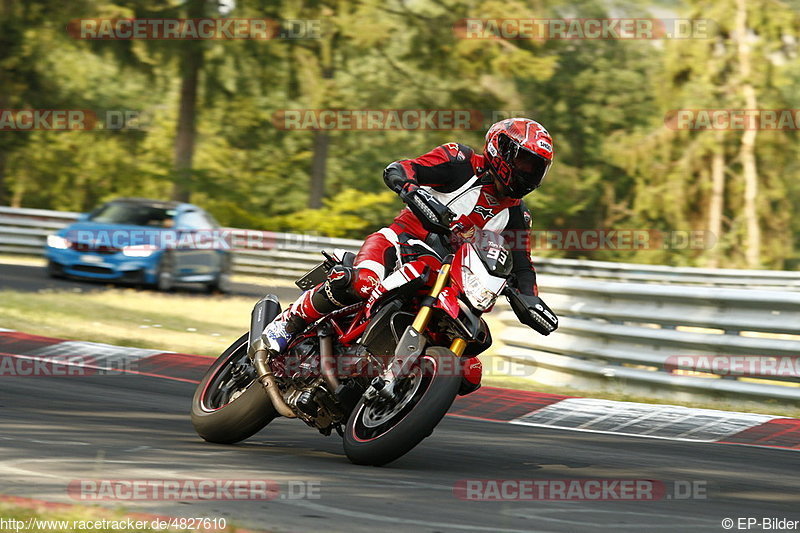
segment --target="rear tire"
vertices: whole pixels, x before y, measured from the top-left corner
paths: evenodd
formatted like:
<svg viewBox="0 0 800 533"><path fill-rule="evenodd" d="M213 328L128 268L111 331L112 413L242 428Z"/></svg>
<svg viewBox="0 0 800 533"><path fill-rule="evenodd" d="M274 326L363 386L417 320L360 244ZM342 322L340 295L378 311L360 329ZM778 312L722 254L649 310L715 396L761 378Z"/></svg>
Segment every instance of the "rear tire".
<svg viewBox="0 0 800 533"><path fill-rule="evenodd" d="M254 380L233 400L221 406L217 406L212 399L213 393L209 386L221 374L230 369L225 366L232 362L241 361L242 357L246 358L248 334L246 333L230 346L212 365L201 380L192 399L191 420L198 435L208 442L224 444L231 444L247 439L262 429L270 422L279 415L260 384Z"/></svg>
<svg viewBox="0 0 800 533"><path fill-rule="evenodd" d="M344 450L350 461L356 464L380 466L395 460L408 452L430 435L449 409L458 392L461 380L460 373L454 370L461 368L458 357L445 347L429 347L420 359L426 367L419 388L413 395L410 408L406 406L384 424L374 427L374 415L367 410L375 410L374 406L365 406L363 398L353 411L347 424L344 437Z"/></svg>
<svg viewBox="0 0 800 533"><path fill-rule="evenodd" d="M232 288L232 282L231 278L232 274L231 261L230 259L225 259L220 267L220 271L212 282L206 286L209 293L219 293L226 294L231 292Z"/></svg>
<svg viewBox="0 0 800 533"><path fill-rule="evenodd" d="M174 287L175 280L174 271L174 256L168 252L164 252L160 259L156 274L155 289L161 292L170 292Z"/></svg>

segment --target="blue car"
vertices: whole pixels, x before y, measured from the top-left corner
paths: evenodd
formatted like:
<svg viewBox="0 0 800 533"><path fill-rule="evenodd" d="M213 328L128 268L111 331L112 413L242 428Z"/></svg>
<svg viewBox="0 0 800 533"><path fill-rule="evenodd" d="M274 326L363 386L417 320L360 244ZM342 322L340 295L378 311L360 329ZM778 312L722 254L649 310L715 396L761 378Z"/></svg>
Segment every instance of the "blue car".
<svg viewBox="0 0 800 533"><path fill-rule="evenodd" d="M231 254L218 224L207 212L192 204L136 198L123 198L106 203L90 213L81 215L77 222L48 237L45 249L49 275L53 277L74 277L151 286L164 291L170 290L175 283L202 283L212 291L226 292L230 289L231 266Z"/></svg>

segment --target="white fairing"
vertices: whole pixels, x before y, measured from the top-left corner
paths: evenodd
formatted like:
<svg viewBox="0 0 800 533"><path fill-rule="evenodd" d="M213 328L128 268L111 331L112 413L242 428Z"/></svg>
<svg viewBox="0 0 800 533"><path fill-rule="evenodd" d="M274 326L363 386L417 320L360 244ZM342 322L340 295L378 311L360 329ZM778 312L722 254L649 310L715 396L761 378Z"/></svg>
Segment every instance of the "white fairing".
<svg viewBox="0 0 800 533"><path fill-rule="evenodd" d="M478 200L482 186L479 182L477 176L473 177L456 190L448 193L438 191L430 186L422 186L421 188L429 192L432 196L445 205L455 214L457 218L462 215L467 215L472 212Z"/></svg>
<svg viewBox="0 0 800 533"><path fill-rule="evenodd" d="M507 282L506 278L498 277L489 273L479 256L471 246L463 248L466 252L462 262L463 268L469 272L462 272L462 280L464 283L464 290L471 303L477 308L481 310L485 310L491 307L504 288ZM470 273L477 279L479 288L474 287L470 288L469 277ZM483 294L482 298L476 292Z"/></svg>

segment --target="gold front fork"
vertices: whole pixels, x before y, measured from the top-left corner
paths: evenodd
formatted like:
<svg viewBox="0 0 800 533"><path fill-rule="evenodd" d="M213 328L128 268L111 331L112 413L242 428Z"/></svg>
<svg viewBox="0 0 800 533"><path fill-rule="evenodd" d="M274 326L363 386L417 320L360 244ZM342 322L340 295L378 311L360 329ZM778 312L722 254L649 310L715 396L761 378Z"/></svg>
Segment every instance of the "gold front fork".
<svg viewBox="0 0 800 533"><path fill-rule="evenodd" d="M431 291L429 295L433 298L436 299L444 288L449 279L451 265L447 263L442 266L442 267ZM426 305L421 307L411 326L418 332L422 333L427 328L432 312L430 305Z"/></svg>
<svg viewBox="0 0 800 533"><path fill-rule="evenodd" d="M455 355L459 357L463 354L468 342L461 338L454 338L451 344L450 349Z"/></svg>
<svg viewBox="0 0 800 533"><path fill-rule="evenodd" d="M449 276L452 266L448 263L443 265L439 273L432 289L429 294L432 298L437 299L449 280ZM431 317L432 309L428 304L421 307L411 326L418 332L423 332L427 327ZM467 342L460 338L455 338L451 344L450 349L455 355L460 357L466 348Z"/></svg>

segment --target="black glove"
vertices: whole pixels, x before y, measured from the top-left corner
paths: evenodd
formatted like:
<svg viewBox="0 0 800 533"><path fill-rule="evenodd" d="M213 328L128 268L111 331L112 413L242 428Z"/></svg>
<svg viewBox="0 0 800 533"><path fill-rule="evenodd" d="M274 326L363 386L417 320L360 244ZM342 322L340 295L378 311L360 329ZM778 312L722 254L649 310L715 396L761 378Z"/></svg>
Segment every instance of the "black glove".
<svg viewBox="0 0 800 533"><path fill-rule="evenodd" d="M425 229L430 232L440 234L446 234L450 232L450 224L454 215L448 208L434 197L428 192L416 186L406 186L400 191L399 196L420 221Z"/></svg>
<svg viewBox="0 0 800 533"><path fill-rule="evenodd" d="M527 295L522 293L517 289L508 287L505 292L507 298L514 312L520 321L543 335L548 335L557 329L558 325L558 319L554 312L537 296Z"/></svg>

